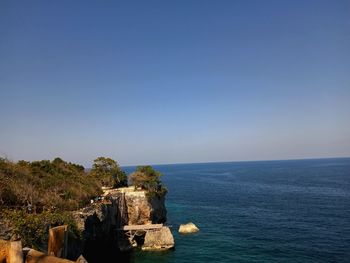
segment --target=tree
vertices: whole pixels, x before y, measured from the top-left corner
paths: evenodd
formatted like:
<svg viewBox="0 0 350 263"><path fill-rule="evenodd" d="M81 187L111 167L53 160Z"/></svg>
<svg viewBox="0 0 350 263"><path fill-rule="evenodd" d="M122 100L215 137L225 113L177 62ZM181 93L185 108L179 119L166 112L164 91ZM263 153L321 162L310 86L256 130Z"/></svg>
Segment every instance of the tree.
<svg viewBox="0 0 350 263"><path fill-rule="evenodd" d="M148 191L149 198L150 197L156 196L160 197L163 196L167 193L167 189L162 184L160 178L163 175L158 171L154 170L152 166L138 166L135 172L130 175L129 180L131 184L135 186Z"/></svg>
<svg viewBox="0 0 350 263"><path fill-rule="evenodd" d="M117 162L110 158L104 157L98 157L98 158L94 160L94 163L92 168L90 172L91 175L95 177L101 182L102 186L113 187L118 187L127 186L127 177L124 171L122 171L120 167L117 163Z"/></svg>

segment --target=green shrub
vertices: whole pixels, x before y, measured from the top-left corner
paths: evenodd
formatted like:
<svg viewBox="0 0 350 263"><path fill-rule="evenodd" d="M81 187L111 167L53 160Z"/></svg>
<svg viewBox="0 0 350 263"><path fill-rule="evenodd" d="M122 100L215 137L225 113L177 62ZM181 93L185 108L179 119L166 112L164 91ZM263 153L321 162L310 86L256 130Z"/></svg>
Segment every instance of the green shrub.
<svg viewBox="0 0 350 263"><path fill-rule="evenodd" d="M50 226L55 226L67 224L68 226L68 233L71 238L80 238L81 234L77 227L73 218L70 212L51 212L45 211L39 214L28 214L22 210L5 210L2 214L3 220L9 220L13 229L13 234L18 234L22 239L23 245L26 246L42 250L47 245L48 239L48 233Z"/></svg>

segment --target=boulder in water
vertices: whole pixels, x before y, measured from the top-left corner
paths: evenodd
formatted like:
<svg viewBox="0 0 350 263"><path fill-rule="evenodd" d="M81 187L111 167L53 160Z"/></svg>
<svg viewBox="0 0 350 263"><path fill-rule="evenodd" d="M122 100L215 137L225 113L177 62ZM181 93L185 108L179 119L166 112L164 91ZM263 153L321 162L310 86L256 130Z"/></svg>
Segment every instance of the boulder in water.
<svg viewBox="0 0 350 263"><path fill-rule="evenodd" d="M142 250L165 250L173 248L175 243L174 244L174 239L169 227L165 226L161 228L156 230L147 231L145 235L144 243L142 247Z"/></svg>
<svg viewBox="0 0 350 263"><path fill-rule="evenodd" d="M198 232L199 231L198 227L193 223L192 222L185 224L181 224L178 231L183 234L192 233Z"/></svg>

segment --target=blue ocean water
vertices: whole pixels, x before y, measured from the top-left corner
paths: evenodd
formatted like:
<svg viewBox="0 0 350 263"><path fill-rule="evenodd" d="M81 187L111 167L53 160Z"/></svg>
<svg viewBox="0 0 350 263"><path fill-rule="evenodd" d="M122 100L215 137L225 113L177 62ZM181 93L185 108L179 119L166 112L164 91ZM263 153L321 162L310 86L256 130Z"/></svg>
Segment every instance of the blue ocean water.
<svg viewBox="0 0 350 263"><path fill-rule="evenodd" d="M166 201L168 212L168 221L175 238L176 250L167 252L146 252L136 251L132 257L134 263L157 262L165 263L198 262L339 262L350 262L350 158L335 159L246 162L168 165L154 166L164 174L162 179L169 190ZM177 231L180 223L193 222L200 228L200 232L190 235L180 235Z"/></svg>

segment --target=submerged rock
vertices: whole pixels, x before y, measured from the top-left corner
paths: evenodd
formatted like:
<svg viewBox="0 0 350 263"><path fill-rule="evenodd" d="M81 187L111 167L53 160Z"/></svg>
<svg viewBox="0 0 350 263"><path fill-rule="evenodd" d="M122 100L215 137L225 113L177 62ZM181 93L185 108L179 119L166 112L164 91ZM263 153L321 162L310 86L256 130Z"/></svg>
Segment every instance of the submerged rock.
<svg viewBox="0 0 350 263"><path fill-rule="evenodd" d="M173 248L175 243L174 244L174 239L169 227L165 226L161 228L156 230L151 230L146 232L143 247L142 245L142 250L165 250Z"/></svg>
<svg viewBox="0 0 350 263"><path fill-rule="evenodd" d="M194 233L199 231L198 227L193 223L191 222L186 224L181 224L179 228L179 233L184 233L182 234L190 233Z"/></svg>

